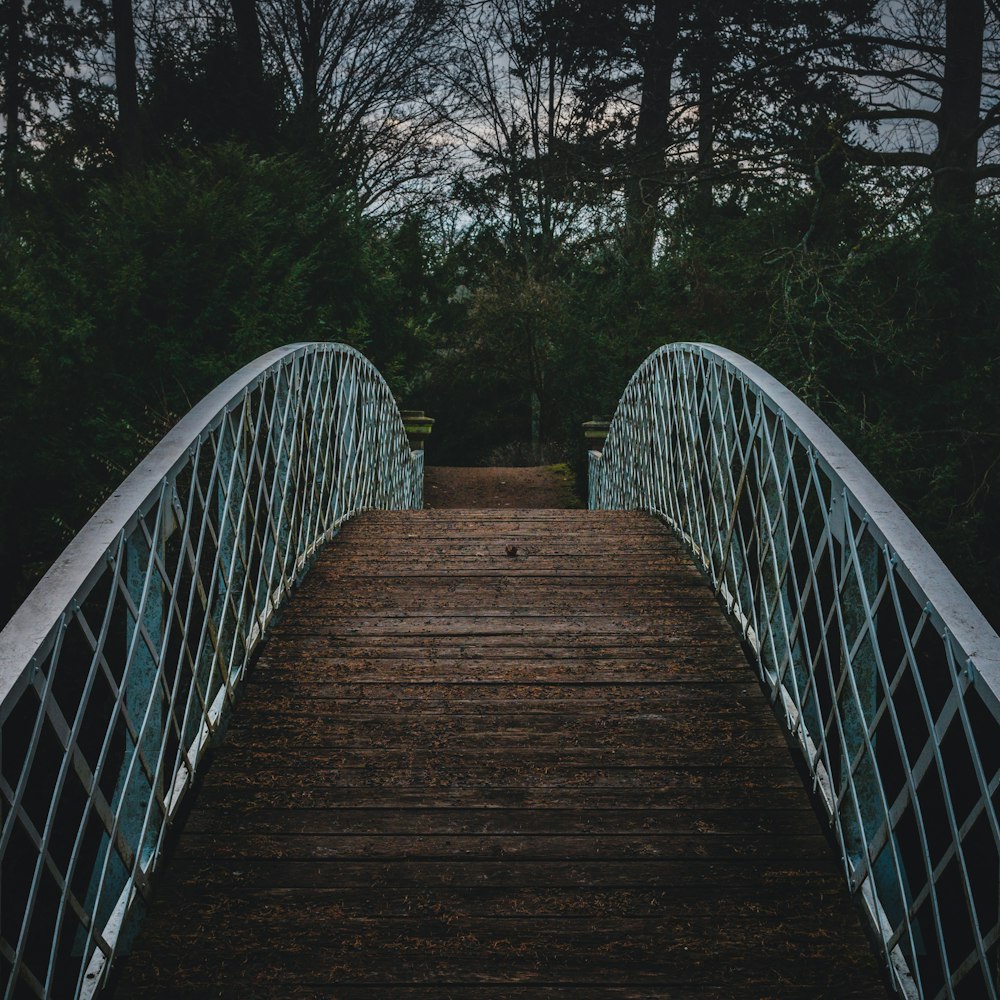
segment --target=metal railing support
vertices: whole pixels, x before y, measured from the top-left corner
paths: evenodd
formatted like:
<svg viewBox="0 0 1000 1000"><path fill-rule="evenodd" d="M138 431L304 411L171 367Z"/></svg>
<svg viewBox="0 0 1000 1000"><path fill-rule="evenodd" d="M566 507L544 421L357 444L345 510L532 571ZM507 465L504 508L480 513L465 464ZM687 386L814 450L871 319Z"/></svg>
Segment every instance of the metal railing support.
<svg viewBox="0 0 1000 1000"><path fill-rule="evenodd" d="M869 916L897 990L907 998L1000 997L1000 819L1000 639L910 521L832 431L792 393L747 359L709 344L672 344L653 352L626 387L602 451L590 451L590 509L645 509L664 519L689 546L755 656L760 678L803 755L842 852L845 879Z"/></svg>
<svg viewBox="0 0 1000 1000"><path fill-rule="evenodd" d="M383 378L356 350L338 344L306 344L275 350L238 372L198 404L151 452L72 542L0 635L0 877L4 889L0 922L0 997L92 997L106 981L114 956L126 949L161 853L164 837L214 734L220 730L253 654L274 615L314 556L345 519L366 508L410 509L422 503L423 454L410 451L398 409Z"/></svg>

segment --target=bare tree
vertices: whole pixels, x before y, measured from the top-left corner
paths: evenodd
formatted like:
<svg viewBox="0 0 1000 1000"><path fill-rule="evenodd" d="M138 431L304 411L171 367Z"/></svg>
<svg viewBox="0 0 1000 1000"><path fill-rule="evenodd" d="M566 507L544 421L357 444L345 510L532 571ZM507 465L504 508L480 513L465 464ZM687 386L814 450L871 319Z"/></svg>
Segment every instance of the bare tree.
<svg viewBox="0 0 1000 1000"><path fill-rule="evenodd" d="M433 86L432 74L447 23L445 0L260 0L259 13L264 47L284 83L298 132L304 144L322 143L325 154L337 161L347 176L356 182L362 207L378 207L401 188L426 180L440 169L443 152L434 105L426 99Z"/></svg>
<svg viewBox="0 0 1000 1000"><path fill-rule="evenodd" d="M456 18L452 47L447 63L446 90L451 97L445 114L453 137L471 155L462 186L466 204L481 225L500 233L511 254L528 271L544 271L558 245L572 232L586 203L579 162L574 153L574 139L578 131L579 106L572 94L573 67L558 37L559 25L546 18L555 5L549 0L490 0L464 6Z"/></svg>
<svg viewBox="0 0 1000 1000"><path fill-rule="evenodd" d="M945 0L944 4L927 0L902 0L884 5L880 32L870 35L874 58L853 68L869 104L860 118L869 129L850 145L850 155L857 163L911 169L930 180L931 204L937 212L964 212L975 204L978 181L1000 177L1000 164L992 155L990 133L1000 125L1000 49L998 45L998 9L994 0Z"/></svg>
<svg viewBox="0 0 1000 1000"><path fill-rule="evenodd" d="M265 92L261 35L256 0L230 0L236 35L240 91L255 108L255 114L258 118L266 114L267 96ZM266 122L251 127L249 118L242 123L245 139L251 143L258 142L262 134L267 134Z"/></svg>
<svg viewBox="0 0 1000 1000"><path fill-rule="evenodd" d="M564 288L558 276L559 253L570 240L578 240L595 205L596 184L577 152L581 107L573 92L575 69L572 51L566 50L554 0L486 0L464 5L455 18L452 47L447 63L445 91L450 99L444 111L452 137L469 155L458 188L465 209L472 215L474 231L500 241L504 260L488 271L475 291L470 312L470 336L525 390L532 453L539 462L548 391L565 332L560 325Z"/></svg>

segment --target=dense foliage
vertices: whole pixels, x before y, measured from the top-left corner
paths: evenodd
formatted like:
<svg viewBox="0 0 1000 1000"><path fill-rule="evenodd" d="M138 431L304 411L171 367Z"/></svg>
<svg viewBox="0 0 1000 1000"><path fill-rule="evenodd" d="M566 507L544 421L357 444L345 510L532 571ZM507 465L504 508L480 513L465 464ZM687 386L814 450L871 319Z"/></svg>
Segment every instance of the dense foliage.
<svg viewBox="0 0 1000 1000"><path fill-rule="evenodd" d="M995 622L1000 620L1000 560L994 527L1000 520L1000 211L992 198L990 32L957 15L946 22L918 0L892 6L895 22L874 2L580 4L569 0L302 5L296 0L241 1L168 21L161 6L134 5L137 79L133 95L107 87L109 10L25 0L25 25L8 18L3 103L14 126L5 145L5 208L0 235L0 619L5 618L97 504L176 417L233 369L279 343L318 339L346 340L367 352L406 406L422 407L437 418L428 458L439 463L581 460L581 421L611 411L628 377L652 349L671 340L710 340L745 353L799 392L852 446L916 521ZM971 106L946 69L967 56L977 29L983 59L972 123L983 138L977 154L949 136ZM10 43L17 29L34 56L19 78ZM891 102L862 87L895 72ZM47 47L31 12L63 26ZM905 99L910 71L925 91L920 103ZM928 93L941 101L937 118L927 117ZM78 69L51 80L56 65Z"/></svg>

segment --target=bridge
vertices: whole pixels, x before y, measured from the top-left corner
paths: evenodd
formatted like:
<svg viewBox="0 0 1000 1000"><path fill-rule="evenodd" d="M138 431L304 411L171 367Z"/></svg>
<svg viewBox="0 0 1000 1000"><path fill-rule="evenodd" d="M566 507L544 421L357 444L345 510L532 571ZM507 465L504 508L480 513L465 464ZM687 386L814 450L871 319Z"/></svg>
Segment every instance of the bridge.
<svg viewBox="0 0 1000 1000"><path fill-rule="evenodd" d="M590 452L589 510L423 509L423 451L411 450L398 409L379 373L344 345L305 344L268 353L216 388L161 441L76 537L0 635L0 982L3 997L125 997L848 997L997 998L1000 925L1000 640L908 519L836 436L801 401L747 359L710 345L672 344L652 354L628 384L601 450Z"/></svg>

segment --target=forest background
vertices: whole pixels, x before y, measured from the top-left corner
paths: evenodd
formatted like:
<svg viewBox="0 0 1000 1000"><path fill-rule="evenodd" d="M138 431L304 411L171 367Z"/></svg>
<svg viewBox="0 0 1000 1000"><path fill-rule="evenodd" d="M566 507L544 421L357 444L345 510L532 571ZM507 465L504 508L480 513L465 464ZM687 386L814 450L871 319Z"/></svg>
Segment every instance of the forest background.
<svg viewBox="0 0 1000 1000"><path fill-rule="evenodd" d="M358 346L386 376L401 403L437 417L427 456L435 464L534 463L583 459L581 421L612 410L632 371L655 346L677 340L710 341L742 352L784 381L837 430L912 517L994 623L1000 623L1000 5L994 0L645 0L3 0L0 30L3 196L0 229L0 624L89 515L173 421L226 375L269 348L294 341L339 340Z"/></svg>

